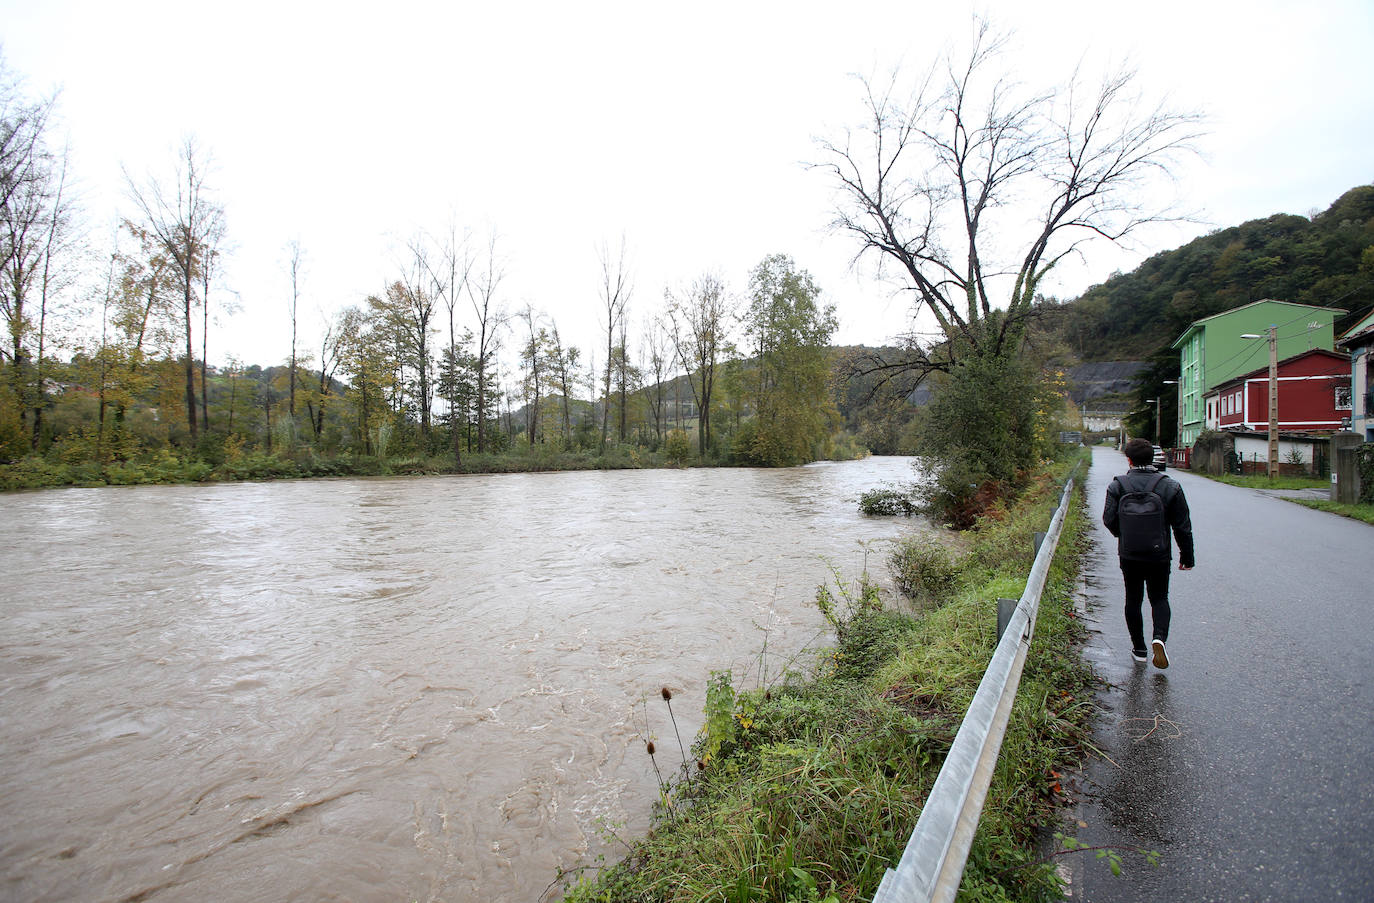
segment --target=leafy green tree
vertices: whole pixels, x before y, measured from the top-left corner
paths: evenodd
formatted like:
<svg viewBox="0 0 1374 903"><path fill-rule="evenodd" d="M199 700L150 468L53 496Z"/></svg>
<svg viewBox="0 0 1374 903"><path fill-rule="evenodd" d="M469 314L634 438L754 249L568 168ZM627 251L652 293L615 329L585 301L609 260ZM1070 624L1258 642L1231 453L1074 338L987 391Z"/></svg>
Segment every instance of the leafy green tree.
<svg viewBox="0 0 1374 903"><path fill-rule="evenodd" d="M449 403L448 424L452 434L456 463L461 463L461 449L473 450L472 431L477 413L477 360L470 350L473 342L473 333L466 331L443 350L439 366L437 388L437 395Z"/></svg>
<svg viewBox="0 0 1374 903"><path fill-rule="evenodd" d="M767 257L750 273L750 302L744 316L744 333L753 357L752 373L744 378L751 384L754 421L750 447L743 450L752 461L771 466L787 466L812 460L812 449L830 431L832 421L837 415L829 396L829 343L837 325L833 306L816 303L821 292L808 272L798 269L790 257L779 254Z"/></svg>
<svg viewBox="0 0 1374 903"><path fill-rule="evenodd" d="M427 442L430 435L433 394L433 380L430 344L434 331L433 319L438 298L423 286L419 274L412 274L407 280L394 282L388 287L384 298L369 298L369 303L382 320L386 333L396 349L396 361L399 371L397 385L403 392L397 403L398 410L410 410L419 421L422 438ZM405 372L413 375L413 380L406 381Z"/></svg>
<svg viewBox="0 0 1374 903"><path fill-rule="evenodd" d="M352 306L344 311L340 319L340 369L348 378L349 387L346 395L351 407L360 449L364 454L384 456L393 424L393 407L388 402L399 370L394 357L394 345L384 334L384 324L374 311Z"/></svg>
<svg viewBox="0 0 1374 903"><path fill-rule="evenodd" d="M979 512L1020 482L1021 475L1049 453L1051 442L1048 425L1052 412L1063 404L1044 378L1040 367L1033 359L984 353L963 356L948 374L939 379L933 399L919 417L920 452L940 462L942 467L928 490L927 502L932 513L939 515L960 527L970 526Z"/></svg>

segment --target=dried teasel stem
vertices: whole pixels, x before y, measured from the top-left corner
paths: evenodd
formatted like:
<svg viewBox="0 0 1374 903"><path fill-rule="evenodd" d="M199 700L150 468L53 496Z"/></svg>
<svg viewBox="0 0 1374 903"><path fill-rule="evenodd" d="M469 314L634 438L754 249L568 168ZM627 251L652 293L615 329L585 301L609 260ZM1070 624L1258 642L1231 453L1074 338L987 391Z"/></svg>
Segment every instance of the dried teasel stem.
<svg viewBox="0 0 1374 903"><path fill-rule="evenodd" d="M672 694L669 688L665 686L661 689L661 694L667 706L677 739L682 757L682 762L684 775L690 775L690 769L685 754L685 750L671 705Z"/></svg>
<svg viewBox="0 0 1374 903"><path fill-rule="evenodd" d="M656 761L655 755L656 749L654 742L651 740L646 741L646 750L649 755L657 777L661 792L666 789L666 785Z"/></svg>

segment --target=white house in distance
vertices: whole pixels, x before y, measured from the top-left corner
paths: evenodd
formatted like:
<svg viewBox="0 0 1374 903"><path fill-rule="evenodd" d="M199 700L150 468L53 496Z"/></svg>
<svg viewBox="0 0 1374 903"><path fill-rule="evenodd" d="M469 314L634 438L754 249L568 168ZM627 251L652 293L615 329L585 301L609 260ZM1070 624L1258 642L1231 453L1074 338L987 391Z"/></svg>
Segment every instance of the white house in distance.
<svg viewBox="0 0 1374 903"><path fill-rule="evenodd" d="M1370 360L1374 355L1374 312L1371 312L1338 338L1337 345L1351 355L1352 403L1350 429L1363 436L1366 442L1374 442L1374 366Z"/></svg>

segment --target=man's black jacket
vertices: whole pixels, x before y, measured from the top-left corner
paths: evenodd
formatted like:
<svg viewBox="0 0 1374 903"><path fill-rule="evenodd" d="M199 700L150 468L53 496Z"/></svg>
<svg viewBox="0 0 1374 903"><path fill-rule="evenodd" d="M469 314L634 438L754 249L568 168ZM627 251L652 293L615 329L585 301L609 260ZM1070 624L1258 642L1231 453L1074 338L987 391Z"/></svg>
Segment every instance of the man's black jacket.
<svg viewBox="0 0 1374 903"><path fill-rule="evenodd" d="M1170 477L1164 475L1154 490L1164 501L1166 519L1179 546L1179 564L1184 567L1193 567L1195 563L1193 537L1188 506L1182 487ZM1141 467L1133 467L1124 475L1113 479L1107 488L1103 522L1114 537L1120 538L1118 511L1119 500L1124 492L1142 491L1148 487L1157 471L1149 465ZM1132 555L1132 560L1145 560L1168 561L1172 559L1172 548L1166 532L1162 554L1149 558L1137 558ZM1118 540L1118 555L1122 558L1120 544Z"/></svg>

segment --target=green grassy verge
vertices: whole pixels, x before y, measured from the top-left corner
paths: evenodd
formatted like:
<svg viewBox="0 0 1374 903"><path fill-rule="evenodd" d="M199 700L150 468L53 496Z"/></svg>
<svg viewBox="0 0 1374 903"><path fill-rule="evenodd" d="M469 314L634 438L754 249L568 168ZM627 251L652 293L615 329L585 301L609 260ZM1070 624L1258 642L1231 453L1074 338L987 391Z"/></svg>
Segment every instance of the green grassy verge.
<svg viewBox="0 0 1374 903"><path fill-rule="evenodd" d="M1290 500L1314 509L1330 512L1367 523L1374 524L1374 504L1349 504L1333 502L1326 500L1300 499L1290 499Z"/></svg>
<svg viewBox="0 0 1374 903"><path fill-rule="evenodd" d="M1272 480L1263 475L1214 475L1199 471L1187 471L1187 472L1233 486L1256 489L1291 489L1330 488L1330 479L1288 476L1281 476Z"/></svg>
<svg viewBox="0 0 1374 903"><path fill-rule="evenodd" d="M665 780L655 824L622 861L592 878L566 875L566 899L576 901L843 901L871 899L885 870L898 860L995 645L995 598L1020 596L1033 559L1030 533L1048 526L1066 466L1042 475L1020 501L984 522L962 558L922 547L894 558L908 587L938 586L915 614L891 611L869 582L821 589L816 600L836 628L836 645L821 653L808 675L792 674L770 686L738 691L729 673L714 673L707 693L706 724L692 748L693 763ZM1073 615L1072 592L1088 528L1079 497L1070 512L1040 608L1035 636L961 891L961 901L1058 901L1061 887L1038 848L1059 819L1059 774L1081 759L1091 715L1091 673L1076 652L1084 631ZM671 768L678 751L647 753Z"/></svg>

